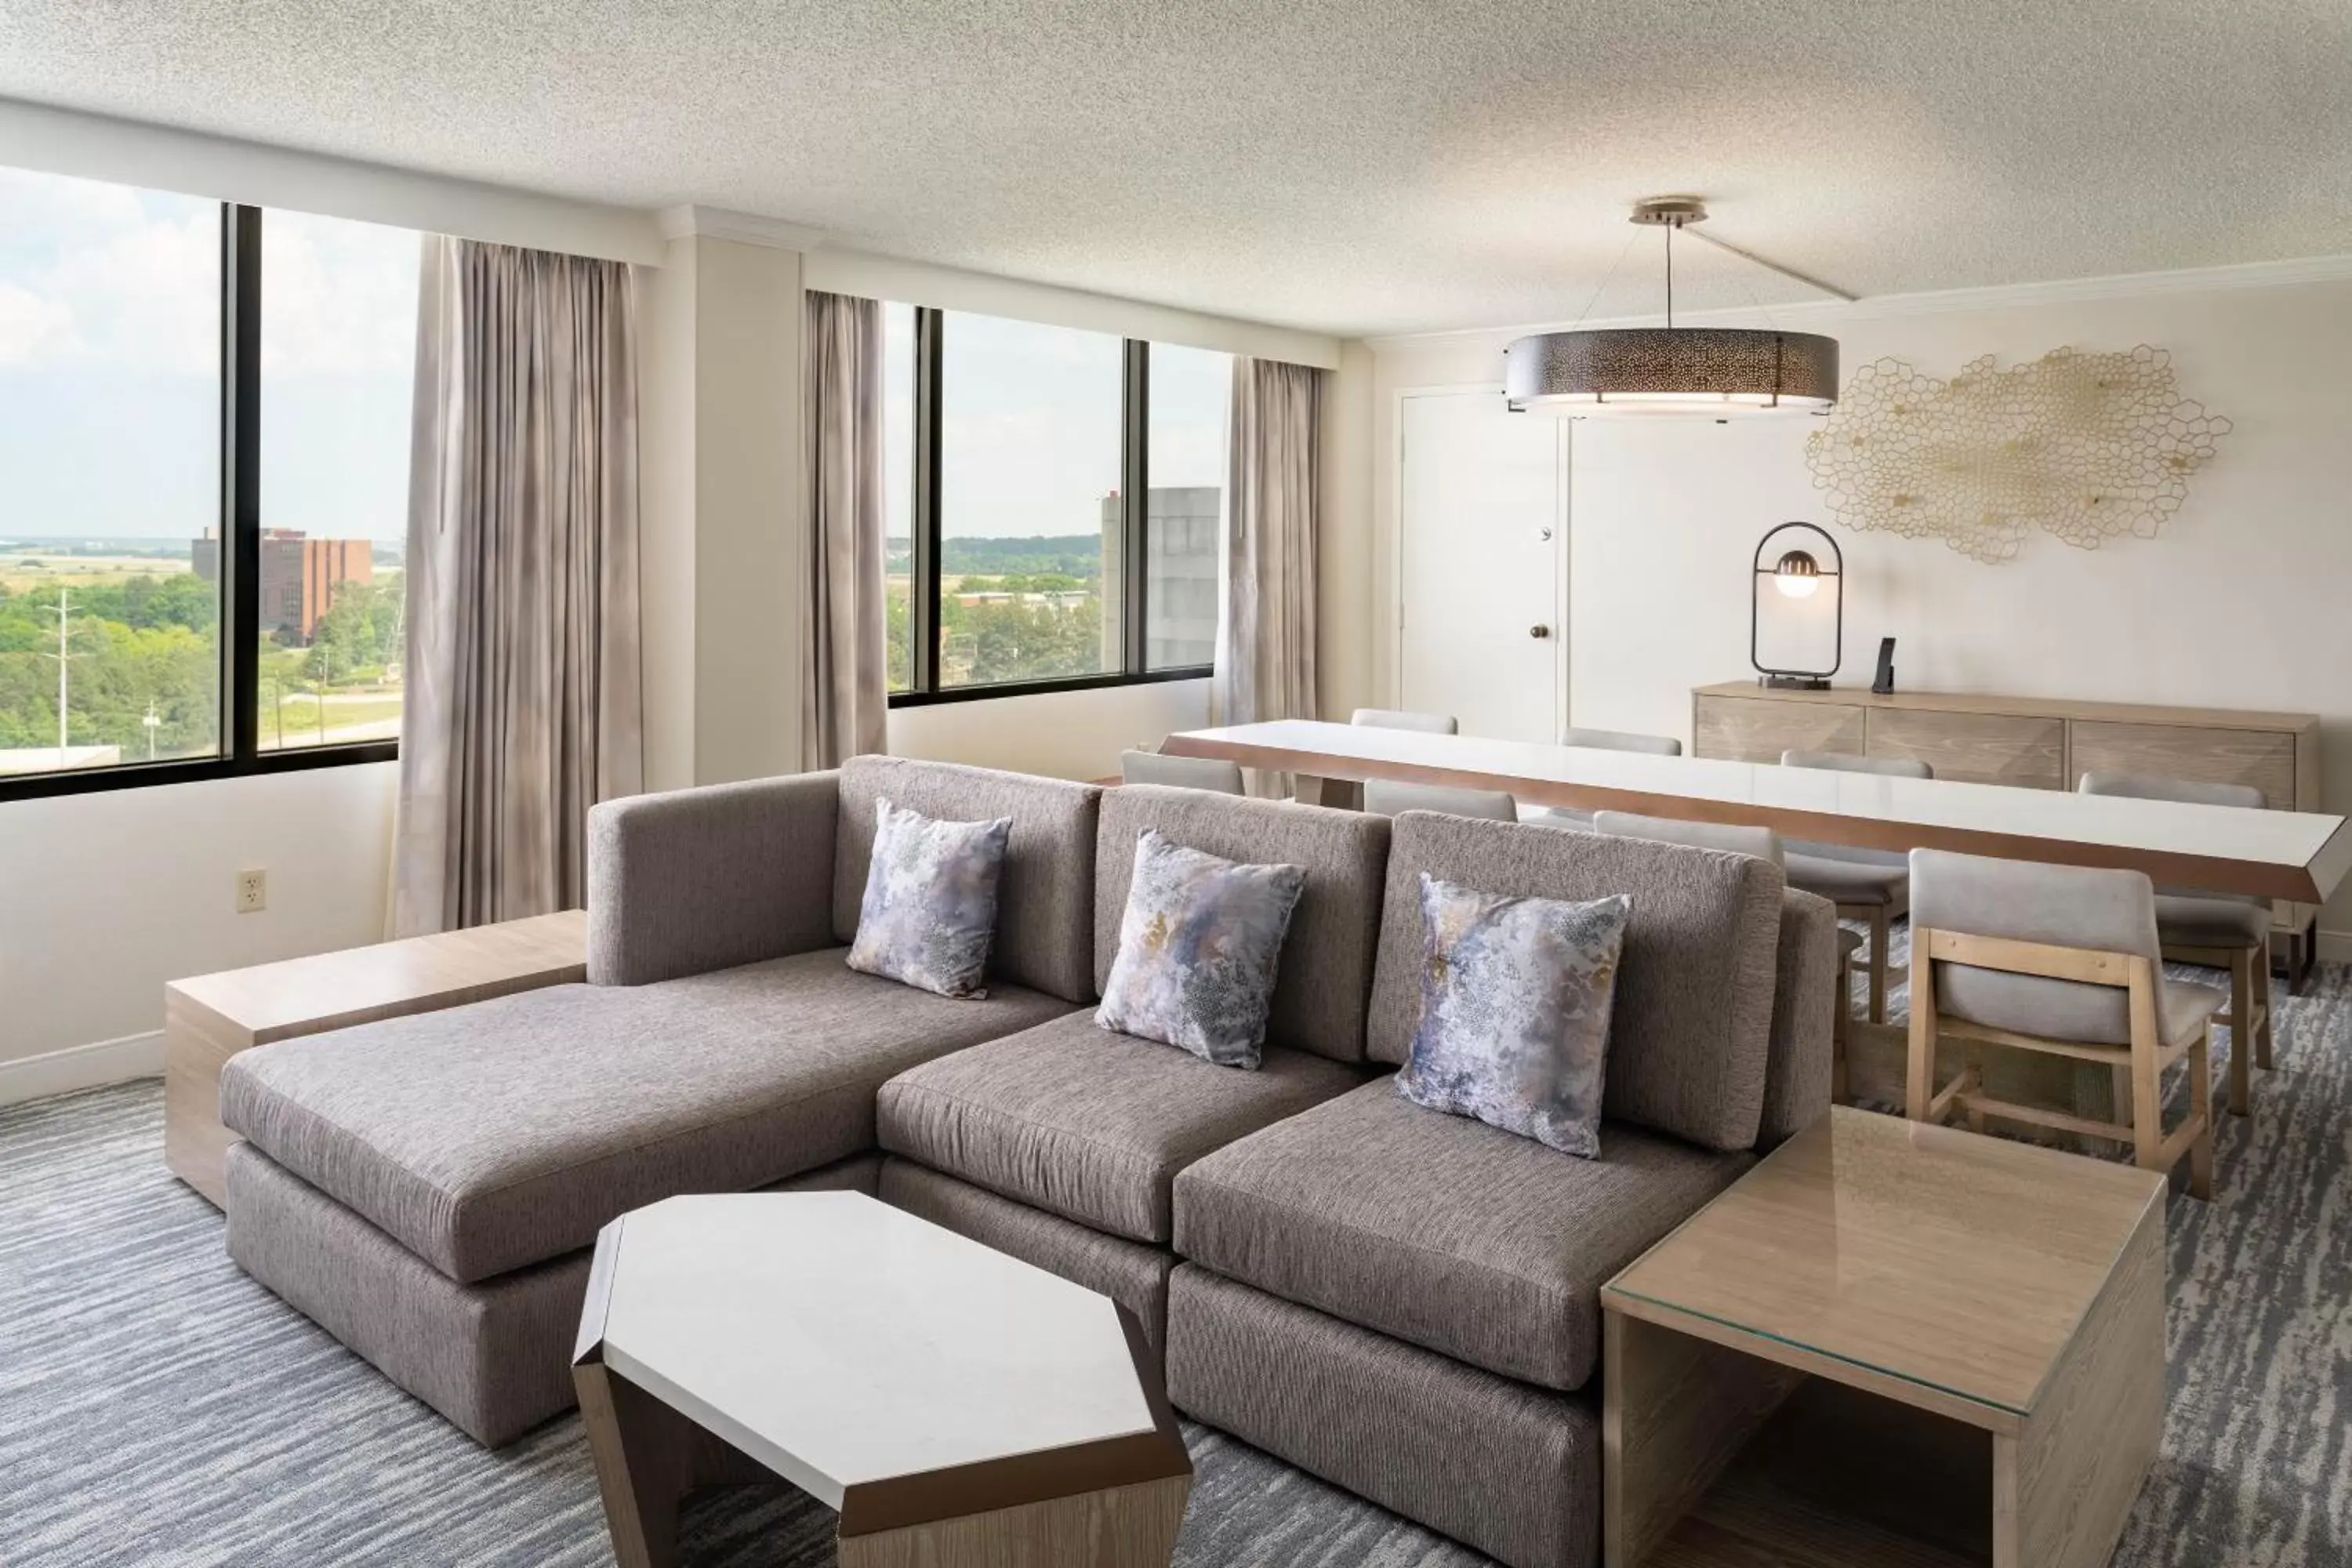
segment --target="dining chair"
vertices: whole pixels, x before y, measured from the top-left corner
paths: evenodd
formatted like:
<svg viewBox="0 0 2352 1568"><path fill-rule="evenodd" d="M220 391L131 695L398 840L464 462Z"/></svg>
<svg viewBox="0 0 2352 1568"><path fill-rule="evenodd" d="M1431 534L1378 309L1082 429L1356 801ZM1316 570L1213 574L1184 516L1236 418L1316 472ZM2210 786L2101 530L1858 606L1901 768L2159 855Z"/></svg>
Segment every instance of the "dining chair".
<svg viewBox="0 0 2352 1568"><path fill-rule="evenodd" d="M1887 963L1890 923L1908 911L1908 863L1903 852L1793 840L1786 846L1789 883L1832 901L1841 919L1866 921L1871 929L1868 945L1868 1018L1874 1023L1885 1023L1887 987L1902 972ZM1911 759L1870 757L1853 753L1791 750L1781 752L1782 766L1871 773L1893 777L1931 779L1934 772L1927 763Z"/></svg>
<svg viewBox="0 0 2352 1568"><path fill-rule="evenodd" d="M1680 756L1684 747L1677 738L1643 733L1570 726L1560 731L1560 746L1666 756ZM1530 807L1528 819L1539 821L1541 825L1592 832L1594 813L1573 807Z"/></svg>
<svg viewBox="0 0 2352 1568"><path fill-rule="evenodd" d="M1592 832L1604 836L1625 837L1749 855L1785 868L1785 853L1780 838L1772 829L1750 826L1707 823L1605 810L1594 814ZM1839 944L1839 993L1832 1031L1832 1099L1842 1103L1848 1100L1847 1040L1852 1011L1853 959L1863 944L1861 936L1841 924L1837 927Z"/></svg>
<svg viewBox="0 0 2352 1568"><path fill-rule="evenodd" d="M1458 721L1454 717L1411 710L1360 708L1353 710L1349 722L1354 725L1394 729L1450 735L1459 734Z"/></svg>
<svg viewBox="0 0 2352 1568"><path fill-rule="evenodd" d="M1911 851L1912 972L1905 1111L1911 1121L1941 1121L1957 1107L1979 1132L1990 1118L2126 1143L2142 1168L2168 1173L2186 1154L2192 1196L2210 1197L2212 1127L2208 1029L2226 998L2217 989L2165 979L2152 885L2142 872L2042 864L1920 848ZM2042 1106L2000 1100L1985 1092L1982 1062L1987 1048L2018 1049L2108 1065L2122 1080L2116 1104L2128 1118L2105 1121ZM2162 1125L2161 1080L2165 1069L2187 1058L2190 1110L2179 1126L2168 1134ZM1963 1065L1948 1083L1936 1084L1937 1047L1947 1040L1961 1046Z"/></svg>
<svg viewBox="0 0 2352 1568"><path fill-rule="evenodd" d="M1153 784L1186 788L1235 795L1245 794L1242 772L1235 763L1220 759L1172 755L1131 749L1121 753L1121 780L1126 784Z"/></svg>
<svg viewBox="0 0 2352 1568"><path fill-rule="evenodd" d="M1517 822L1517 811L1514 797L1506 792L1373 779L1363 784L1363 810L1371 814L1391 817L1410 810L1428 811L1465 817Z"/></svg>
<svg viewBox="0 0 2352 1568"><path fill-rule="evenodd" d="M2242 1116L2249 1111L2251 1068L2273 1068L2270 942L2273 918L2271 901L2255 895L2231 895L2158 887L2155 894L2158 931L2164 957L2172 962L2224 969L2230 973L2230 1006L2216 1021L2231 1028L2228 1097L2231 1112ZM2081 775L2079 794L2262 809L2267 805L2263 792L2256 786L2095 771Z"/></svg>

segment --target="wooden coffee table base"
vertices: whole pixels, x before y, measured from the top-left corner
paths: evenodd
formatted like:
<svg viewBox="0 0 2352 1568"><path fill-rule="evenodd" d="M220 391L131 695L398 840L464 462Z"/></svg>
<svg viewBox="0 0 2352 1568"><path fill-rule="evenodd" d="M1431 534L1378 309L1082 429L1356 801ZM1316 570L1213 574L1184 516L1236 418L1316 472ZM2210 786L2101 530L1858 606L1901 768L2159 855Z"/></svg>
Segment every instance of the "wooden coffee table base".
<svg viewBox="0 0 2352 1568"><path fill-rule="evenodd" d="M840 1568L1168 1568L1189 1497L1190 1473L839 1537ZM774 1473L594 1360L574 1365L574 1379L619 1568L670 1568L677 1563L679 1508L688 1493L709 1487L778 1481Z"/></svg>

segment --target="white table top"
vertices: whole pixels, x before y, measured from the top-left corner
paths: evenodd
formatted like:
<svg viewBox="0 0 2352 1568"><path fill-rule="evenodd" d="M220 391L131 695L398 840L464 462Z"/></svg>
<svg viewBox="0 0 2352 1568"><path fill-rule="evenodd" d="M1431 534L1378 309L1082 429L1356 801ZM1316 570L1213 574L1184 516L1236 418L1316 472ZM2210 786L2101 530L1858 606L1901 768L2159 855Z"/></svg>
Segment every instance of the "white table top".
<svg viewBox="0 0 2352 1568"><path fill-rule="evenodd" d="M1279 721L1171 735L1165 749L1179 754L1226 757L1247 765L1340 779L1393 778L1510 790L1521 802L1769 826L1789 837L1893 850L1920 846L2065 863L2134 867L2166 883L2322 902L2352 870L2352 837L2340 816L2086 795L2069 792L1578 748L1305 721Z"/></svg>
<svg viewBox="0 0 2352 1568"><path fill-rule="evenodd" d="M607 1258L602 1340L605 1365L836 1510L851 1487L1154 1431L1156 1419L1111 1300L858 1193L704 1194L670 1199L625 1215Z"/></svg>

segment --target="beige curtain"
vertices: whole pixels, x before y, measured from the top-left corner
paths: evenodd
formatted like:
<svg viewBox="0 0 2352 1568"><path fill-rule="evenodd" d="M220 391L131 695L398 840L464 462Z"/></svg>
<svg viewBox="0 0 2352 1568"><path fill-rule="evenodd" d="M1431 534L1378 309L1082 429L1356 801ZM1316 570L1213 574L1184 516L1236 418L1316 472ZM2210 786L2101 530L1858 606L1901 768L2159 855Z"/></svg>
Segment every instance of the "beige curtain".
<svg viewBox="0 0 2352 1568"><path fill-rule="evenodd" d="M1226 599L1216 683L1219 722L1227 725L1317 715L1317 586L1320 492L1319 409L1323 372L1280 362L1235 357L1233 384ZM1287 795L1287 776L1262 773L1255 780L1258 794Z"/></svg>
<svg viewBox="0 0 2352 1568"><path fill-rule="evenodd" d="M882 392L881 306L875 300L812 290L805 297L804 395L809 532L810 635L802 697L803 765L827 769L854 755L887 750L886 529L881 452Z"/></svg>
<svg viewBox="0 0 2352 1568"><path fill-rule="evenodd" d="M639 646L637 415L634 298L626 265L436 237L425 239L420 300L407 559L406 689L394 877L394 933L409 936L580 906L584 893L584 818L591 804L642 788Z"/></svg>

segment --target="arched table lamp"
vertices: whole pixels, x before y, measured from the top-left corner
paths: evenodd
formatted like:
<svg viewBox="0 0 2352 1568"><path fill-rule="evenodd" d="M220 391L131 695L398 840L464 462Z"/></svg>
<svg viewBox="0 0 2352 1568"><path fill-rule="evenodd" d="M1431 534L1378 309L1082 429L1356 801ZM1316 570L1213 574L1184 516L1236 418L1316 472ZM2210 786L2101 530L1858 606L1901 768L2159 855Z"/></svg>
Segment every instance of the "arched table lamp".
<svg viewBox="0 0 2352 1568"><path fill-rule="evenodd" d="M1842 661L1843 617L1843 557L1835 541L1824 530L1809 522L1790 521L1769 531L1759 542L1755 553L1751 604L1751 663L1759 673L1759 684L1772 689L1826 689ZM1812 601L1824 590L1830 595L1835 623L1827 669L1793 669L1768 667L1760 658L1760 632L1766 598ZM1827 567L1815 552L1801 547L1793 531L1801 530L1817 536L1829 552Z"/></svg>

